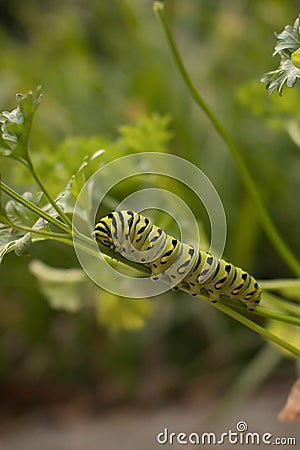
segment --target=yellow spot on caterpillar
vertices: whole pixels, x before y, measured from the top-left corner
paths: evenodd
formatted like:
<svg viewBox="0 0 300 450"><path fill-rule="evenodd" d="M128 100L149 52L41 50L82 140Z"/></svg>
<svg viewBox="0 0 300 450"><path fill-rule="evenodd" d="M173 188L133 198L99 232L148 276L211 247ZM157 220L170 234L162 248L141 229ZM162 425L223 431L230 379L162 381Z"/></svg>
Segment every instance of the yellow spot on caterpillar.
<svg viewBox="0 0 300 450"><path fill-rule="evenodd" d="M242 286L241 284L240 286L239 286L232 291L233 294L237 294L240 290Z"/></svg>

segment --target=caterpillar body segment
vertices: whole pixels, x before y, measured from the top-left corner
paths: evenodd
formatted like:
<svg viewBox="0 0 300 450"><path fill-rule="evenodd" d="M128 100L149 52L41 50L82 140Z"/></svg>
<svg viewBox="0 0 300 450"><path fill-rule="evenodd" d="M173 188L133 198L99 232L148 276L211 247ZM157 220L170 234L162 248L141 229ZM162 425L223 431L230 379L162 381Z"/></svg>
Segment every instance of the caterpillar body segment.
<svg viewBox="0 0 300 450"><path fill-rule="evenodd" d="M153 280L163 277L167 279L173 289L187 288L189 293L194 296L205 292L213 303L223 297L227 297L241 301L247 306L248 310L253 311L260 300L261 291L256 280L250 274L226 261L215 257L207 252L194 249L191 245L181 242L177 239L167 234L161 229L155 225L147 218L133 211L116 211L103 218L96 224L93 234L97 241L127 258L146 265L150 267Z"/></svg>

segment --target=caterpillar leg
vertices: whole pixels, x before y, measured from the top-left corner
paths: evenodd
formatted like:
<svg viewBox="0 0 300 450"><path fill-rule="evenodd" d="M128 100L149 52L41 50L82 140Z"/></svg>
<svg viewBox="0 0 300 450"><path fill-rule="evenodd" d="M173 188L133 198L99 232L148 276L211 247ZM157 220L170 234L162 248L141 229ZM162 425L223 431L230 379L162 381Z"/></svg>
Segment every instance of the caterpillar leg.
<svg viewBox="0 0 300 450"><path fill-rule="evenodd" d="M254 299L256 300L244 301L244 303L246 306L248 310L248 311L252 312L257 308L255 307L259 304L260 300L261 299Z"/></svg>
<svg viewBox="0 0 300 450"><path fill-rule="evenodd" d="M188 294L192 296L198 296L196 295L200 294L199 289L195 289L194 285L186 282L184 281L183 281L172 287L172 290L175 290L182 289L186 291L188 287Z"/></svg>
<svg viewBox="0 0 300 450"><path fill-rule="evenodd" d="M210 298L209 301L214 304L216 304L218 301L218 299L214 298Z"/></svg>
<svg viewBox="0 0 300 450"><path fill-rule="evenodd" d="M190 287L186 282L182 281L177 284L173 286L172 285L172 290L176 291L181 289L186 290L187 286L189 290L188 294L189 293L191 295L196 295L191 292Z"/></svg>
<svg viewBox="0 0 300 450"><path fill-rule="evenodd" d="M250 311L254 311L256 307L259 303L261 298L261 291L258 286L257 282L255 282L254 287L254 291L253 289L250 293L249 291L244 294L242 300L243 302L246 306L249 312Z"/></svg>
<svg viewBox="0 0 300 450"><path fill-rule="evenodd" d="M208 298L210 302L210 303L215 304L218 302L219 298L219 297L216 293L211 290L209 290L205 289L206 293L207 291Z"/></svg>

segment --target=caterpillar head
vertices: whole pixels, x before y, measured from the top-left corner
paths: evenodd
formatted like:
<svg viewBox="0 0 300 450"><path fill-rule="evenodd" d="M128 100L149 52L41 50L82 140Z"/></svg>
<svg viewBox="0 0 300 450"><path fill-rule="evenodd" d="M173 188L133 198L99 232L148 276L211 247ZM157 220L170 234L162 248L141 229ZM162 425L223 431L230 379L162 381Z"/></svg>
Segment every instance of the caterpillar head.
<svg viewBox="0 0 300 450"><path fill-rule="evenodd" d="M113 227L112 223L113 219L113 213L111 213L105 217L102 218L96 225L92 234L92 235L98 242L107 247L111 249L115 247L112 235L113 231Z"/></svg>
<svg viewBox="0 0 300 450"><path fill-rule="evenodd" d="M157 254L162 252L165 246L166 236L158 227L154 227L149 219L133 211L123 210L125 211L115 211L102 218L96 225L92 234L99 243L130 260L142 263L149 263L158 257Z"/></svg>
<svg viewBox="0 0 300 450"><path fill-rule="evenodd" d="M129 233L130 227L134 219L140 216L132 211L115 211L100 219L100 220L96 225L94 230L92 234L98 242L116 252L121 254L126 257L128 256L129 252L128 247L131 243L129 237Z"/></svg>

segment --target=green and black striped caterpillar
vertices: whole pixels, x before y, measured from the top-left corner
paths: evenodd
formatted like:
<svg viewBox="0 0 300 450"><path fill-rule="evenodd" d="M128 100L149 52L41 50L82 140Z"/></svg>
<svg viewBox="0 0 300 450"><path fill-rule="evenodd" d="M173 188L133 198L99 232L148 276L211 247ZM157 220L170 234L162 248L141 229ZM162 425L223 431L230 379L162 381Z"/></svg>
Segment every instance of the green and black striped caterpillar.
<svg viewBox="0 0 300 450"><path fill-rule="evenodd" d="M150 267L152 279L156 280L160 277L166 276L173 289L185 288L192 296L205 293L213 303L218 301L221 296L237 299L245 304L249 310L253 311L260 300L261 292L257 282L250 274L226 261L215 257L207 252L194 249L191 245L184 243L169 235L155 225L147 218L133 211L117 211L109 214L96 224L93 235L101 244L112 249L126 258Z"/></svg>

